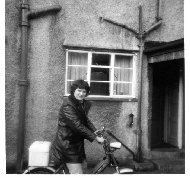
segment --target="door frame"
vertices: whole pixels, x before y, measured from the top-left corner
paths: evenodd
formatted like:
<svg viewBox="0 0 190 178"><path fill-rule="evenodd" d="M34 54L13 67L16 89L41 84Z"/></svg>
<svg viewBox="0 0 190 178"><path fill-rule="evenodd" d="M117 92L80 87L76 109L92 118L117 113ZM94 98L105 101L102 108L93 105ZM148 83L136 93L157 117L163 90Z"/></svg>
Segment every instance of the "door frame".
<svg viewBox="0 0 190 178"><path fill-rule="evenodd" d="M178 127L177 134L177 147L180 149L182 149L184 144L183 141L184 141L183 137L184 121L184 77L183 72L184 70L180 68L179 75L179 83L178 100L178 112L177 129ZM168 112L168 92L168 88L166 88L165 100L164 117L164 140L167 144L168 142L168 137L169 139L168 131L169 127Z"/></svg>
<svg viewBox="0 0 190 178"><path fill-rule="evenodd" d="M184 46L184 38L183 38L173 41L167 42L153 41L155 42L149 41L145 42L145 49L143 53L147 56L148 62L148 64L152 64L166 61L178 59L182 59L184 61L183 64L185 63ZM185 108L185 103L184 84L185 86L184 79L184 70L185 66L183 66L182 78L180 77L179 97L179 101L178 110L179 110L178 115L178 126L179 130L178 135L178 146L180 149L185 147L185 111L184 106ZM150 84L150 89L149 87L150 93L149 97L150 101L150 108L151 116L149 117L152 117L152 94L151 94L153 89L152 82L152 68L151 65L149 69L150 76L149 74ZM151 128L150 129L149 140L149 145L150 149L152 146L151 139L152 131L151 133L152 128L152 124L150 124ZM164 115L164 125L167 126L166 120ZM164 127L164 131L166 134L167 127ZM152 118L150 118L151 123L152 122ZM181 73L180 71L180 75L181 77Z"/></svg>

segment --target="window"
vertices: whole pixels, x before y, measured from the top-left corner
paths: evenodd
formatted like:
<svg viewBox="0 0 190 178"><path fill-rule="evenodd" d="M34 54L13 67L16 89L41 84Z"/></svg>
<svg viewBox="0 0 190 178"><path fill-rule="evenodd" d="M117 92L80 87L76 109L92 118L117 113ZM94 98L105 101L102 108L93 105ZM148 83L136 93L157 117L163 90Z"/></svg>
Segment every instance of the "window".
<svg viewBox="0 0 190 178"><path fill-rule="evenodd" d="M70 86L73 80L82 79L88 82L91 88L89 97L129 97L134 97L135 77L135 54L113 53L97 52L87 51L67 50L66 55L66 89L65 94L68 95L69 93Z"/></svg>

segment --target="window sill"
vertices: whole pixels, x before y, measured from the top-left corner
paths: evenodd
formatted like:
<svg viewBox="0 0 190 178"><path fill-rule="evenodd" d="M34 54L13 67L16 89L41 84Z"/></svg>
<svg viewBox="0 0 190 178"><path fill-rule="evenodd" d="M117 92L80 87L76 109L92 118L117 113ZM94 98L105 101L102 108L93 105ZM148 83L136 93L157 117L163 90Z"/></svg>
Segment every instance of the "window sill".
<svg viewBox="0 0 190 178"><path fill-rule="evenodd" d="M89 95L86 99L85 97L86 100L93 101L118 101L133 102L137 102L138 101L137 98L117 98L103 97L97 97L99 96L95 97L90 97Z"/></svg>
<svg viewBox="0 0 190 178"><path fill-rule="evenodd" d="M104 97L100 96L102 97L98 96L89 96L85 98L85 100L92 101L119 101L132 102L136 102L139 100L136 98L132 98L122 97L124 98L120 97ZM70 96L68 95L64 95L64 97Z"/></svg>

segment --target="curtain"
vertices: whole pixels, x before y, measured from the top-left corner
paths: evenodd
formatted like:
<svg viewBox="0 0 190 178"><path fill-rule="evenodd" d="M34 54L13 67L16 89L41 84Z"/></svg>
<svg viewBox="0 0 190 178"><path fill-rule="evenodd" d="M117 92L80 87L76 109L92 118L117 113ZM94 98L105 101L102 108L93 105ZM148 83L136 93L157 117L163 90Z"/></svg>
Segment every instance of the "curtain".
<svg viewBox="0 0 190 178"><path fill-rule="evenodd" d="M87 69L86 67L82 67L78 66L79 67L72 66L68 66L68 70L67 79L70 80L74 80L81 79L86 80L87 78Z"/></svg>
<svg viewBox="0 0 190 178"><path fill-rule="evenodd" d="M86 80L87 78L87 71L88 57L88 53L69 52L68 53L68 66L67 75L67 91L70 92L69 90L73 80L81 79ZM72 80L70 81L68 81L68 80Z"/></svg>
<svg viewBox="0 0 190 178"><path fill-rule="evenodd" d="M88 53L83 53L73 52L69 52L68 55L68 65L87 65Z"/></svg>
<svg viewBox="0 0 190 178"><path fill-rule="evenodd" d="M114 83L114 90L113 88L114 92L114 95L131 95L132 93L132 83Z"/></svg>
<svg viewBox="0 0 190 178"><path fill-rule="evenodd" d="M115 55L115 67L126 68L133 68L133 59L132 61L133 57L131 56L117 55Z"/></svg>
<svg viewBox="0 0 190 178"><path fill-rule="evenodd" d="M132 56L116 55L115 57L114 74L114 95L130 95L132 94L132 90L133 72L133 60ZM117 84L116 82L117 80Z"/></svg>
<svg viewBox="0 0 190 178"><path fill-rule="evenodd" d="M89 54L85 53L69 52L68 55L68 72L67 79L70 80L82 79L86 80L87 78L87 67L88 59L88 55Z"/></svg>
<svg viewBox="0 0 190 178"><path fill-rule="evenodd" d="M128 82L132 82L133 76L133 70L131 69L124 69L120 68L122 69L114 69L114 81Z"/></svg>

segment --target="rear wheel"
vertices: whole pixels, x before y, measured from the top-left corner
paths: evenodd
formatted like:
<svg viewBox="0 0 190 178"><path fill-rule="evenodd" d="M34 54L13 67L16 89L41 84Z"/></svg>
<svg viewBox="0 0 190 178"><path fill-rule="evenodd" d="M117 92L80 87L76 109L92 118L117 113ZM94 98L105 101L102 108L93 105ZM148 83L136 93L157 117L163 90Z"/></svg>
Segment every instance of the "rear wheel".
<svg viewBox="0 0 190 178"><path fill-rule="evenodd" d="M23 173L25 174L54 174L54 171L50 169L46 168L33 168L35 169L28 170Z"/></svg>

